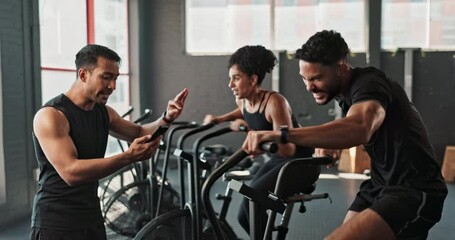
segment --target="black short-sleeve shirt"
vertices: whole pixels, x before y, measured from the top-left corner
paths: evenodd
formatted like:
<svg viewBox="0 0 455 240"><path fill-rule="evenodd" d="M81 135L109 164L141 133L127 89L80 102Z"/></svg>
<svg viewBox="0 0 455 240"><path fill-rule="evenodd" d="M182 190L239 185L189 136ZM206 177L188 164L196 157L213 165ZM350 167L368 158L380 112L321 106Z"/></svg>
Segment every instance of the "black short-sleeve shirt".
<svg viewBox="0 0 455 240"><path fill-rule="evenodd" d="M369 142L364 145L371 159L371 179L373 187L386 186L403 186L415 188L428 192L441 192L448 191L442 177L439 164L435 161L435 153L429 141L427 130L419 113L399 84L391 80L381 71L372 67L354 69L349 91L345 96L336 98L345 116L350 107L355 104L364 101L374 100L380 102L386 113L384 122L371 138Z"/></svg>

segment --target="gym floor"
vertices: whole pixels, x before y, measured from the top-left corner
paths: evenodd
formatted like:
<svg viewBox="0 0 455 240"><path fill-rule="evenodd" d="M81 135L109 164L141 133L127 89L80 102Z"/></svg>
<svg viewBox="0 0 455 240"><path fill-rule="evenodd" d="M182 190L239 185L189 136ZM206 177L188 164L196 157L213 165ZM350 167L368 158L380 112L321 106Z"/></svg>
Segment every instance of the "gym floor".
<svg viewBox="0 0 455 240"><path fill-rule="evenodd" d="M291 221L288 239L308 239L312 240L321 239L332 230L338 226L342 221L347 208L355 196L359 186L366 176L359 174L350 174L340 173L333 169L324 169L318 182L314 193L329 193L332 201L325 199L312 201L305 204L307 209L306 213L302 214L298 212L299 203L295 206ZM449 193L446 199L442 218L440 222L436 224L430 232L428 239L433 240L445 240L449 239L455 235L455 210L455 184L448 184ZM11 226L0 231L0 239L5 240L20 240L29 239L30 223L30 219L28 218L11 225ZM244 239L249 239L246 234L237 223L236 217L239 204L241 198L238 193L234 193L234 198L231 204L228 216L228 221L237 233L239 238ZM224 192L226 183L218 182L212 192ZM127 239L108 232L109 240L118 239ZM215 209L218 209L218 201L215 200Z"/></svg>

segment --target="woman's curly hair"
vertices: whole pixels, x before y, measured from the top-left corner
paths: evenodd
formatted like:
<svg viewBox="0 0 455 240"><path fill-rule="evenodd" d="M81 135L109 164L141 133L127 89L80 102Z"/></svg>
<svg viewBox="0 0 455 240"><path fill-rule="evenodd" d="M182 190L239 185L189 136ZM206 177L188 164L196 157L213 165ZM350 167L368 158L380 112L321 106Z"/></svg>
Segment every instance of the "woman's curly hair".
<svg viewBox="0 0 455 240"><path fill-rule="evenodd" d="M255 46L251 46L247 45L239 49L229 57L228 68L229 70L233 65L237 65L240 71L244 72L250 77L255 74L258 76L258 86L262 83L266 73L270 73L274 67L277 63L277 59L273 52L260 45Z"/></svg>

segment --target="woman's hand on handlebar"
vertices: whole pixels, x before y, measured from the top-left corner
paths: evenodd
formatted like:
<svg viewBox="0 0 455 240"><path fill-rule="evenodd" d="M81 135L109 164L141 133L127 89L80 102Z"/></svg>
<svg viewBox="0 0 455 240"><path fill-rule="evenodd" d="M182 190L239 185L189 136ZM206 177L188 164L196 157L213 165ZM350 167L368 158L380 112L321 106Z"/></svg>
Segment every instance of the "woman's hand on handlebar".
<svg viewBox="0 0 455 240"><path fill-rule="evenodd" d="M280 137L280 132L278 131L249 131L245 140L242 146L243 150L249 154L253 156L259 155L259 154L263 153L263 151L259 145L265 142L277 142L277 141Z"/></svg>
<svg viewBox="0 0 455 240"><path fill-rule="evenodd" d="M215 123L219 123L218 122L217 116L209 114L207 114L204 119L203 122L203 124Z"/></svg>
<svg viewBox="0 0 455 240"><path fill-rule="evenodd" d="M245 120L241 119L237 119L235 120L230 122L230 129L233 131L246 131L243 129L248 129L248 124Z"/></svg>
<svg viewBox="0 0 455 240"><path fill-rule="evenodd" d="M315 151L314 156L317 157L323 157L330 156L333 160L333 162L332 163L327 165L328 168L332 167L335 163L340 157L341 153L341 150L337 149L331 149L315 148Z"/></svg>

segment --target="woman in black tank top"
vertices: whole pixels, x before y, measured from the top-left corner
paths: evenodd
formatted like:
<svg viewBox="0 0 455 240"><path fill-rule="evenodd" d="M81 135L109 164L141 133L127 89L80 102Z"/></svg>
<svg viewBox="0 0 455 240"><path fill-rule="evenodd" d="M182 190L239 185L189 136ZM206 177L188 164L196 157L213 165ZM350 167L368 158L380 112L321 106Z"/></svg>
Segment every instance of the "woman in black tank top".
<svg viewBox="0 0 455 240"><path fill-rule="evenodd" d="M277 60L273 53L262 46L246 46L239 49L230 57L228 66L229 72L229 86L233 93L238 107L232 111L219 116L211 115L206 115L204 122L222 122L231 121L231 127L234 131L238 131L240 126L247 126L248 129L255 130L278 130L282 125L286 125L290 128L295 128L299 126L285 97L276 92L265 90L260 87L266 73L270 73L276 64ZM286 144L280 144L278 153L272 155L270 160L265 163L255 175L250 185L251 187L268 191L273 191L279 171L286 161L300 157L309 157L314 153L312 148L298 147L293 144L288 143ZM308 186L312 185L318 178L320 171L320 167L309 166L295 182L289 191L295 191L295 188L303 189ZM241 206L238 217L241 226L249 233L249 205L248 200L244 199ZM266 218L267 216L264 210L261 214ZM265 230L265 224L263 224L263 230Z"/></svg>

